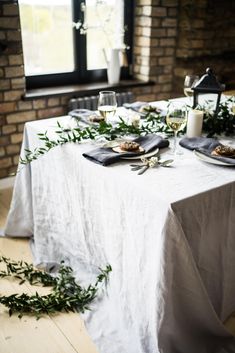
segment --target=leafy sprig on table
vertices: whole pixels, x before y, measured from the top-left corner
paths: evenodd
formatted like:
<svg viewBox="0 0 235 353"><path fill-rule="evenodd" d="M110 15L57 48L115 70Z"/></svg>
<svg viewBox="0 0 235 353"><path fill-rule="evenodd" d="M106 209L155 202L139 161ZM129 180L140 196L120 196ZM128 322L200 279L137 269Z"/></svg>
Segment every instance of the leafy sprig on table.
<svg viewBox="0 0 235 353"><path fill-rule="evenodd" d="M219 104L219 110L217 116L215 117L213 113L204 105L201 109L204 110L203 129L203 131L208 134L206 135L209 137L213 137L214 135L218 135L225 134L226 136L230 136L235 135L235 115L232 111L231 108L231 104L233 104L233 98L229 98L225 101Z"/></svg>
<svg viewBox="0 0 235 353"><path fill-rule="evenodd" d="M39 285L51 287L51 292L47 295L40 295L36 292L34 295L22 294L14 294L7 296L0 296L0 303L8 307L10 316L14 313L18 313L18 317L20 318L25 314L34 314L39 319L42 314L48 314L65 311L66 312L84 312L85 310L89 310L89 306L96 297L99 288L102 283L107 283L109 276L109 274L112 270L111 266L107 265L105 269L99 269L100 273L97 277L96 281L94 285L90 285L86 288L81 287L74 278L72 269L68 266L64 266L62 263L57 276L52 276L48 273L34 268L33 265L22 261L12 261L5 257L0 257L0 261L6 265L6 270L0 271L0 278L11 277L19 280L21 284L27 281L32 285Z"/></svg>
<svg viewBox="0 0 235 353"><path fill-rule="evenodd" d="M43 133L38 133L39 140L44 141L44 147L39 147L33 150L25 149L25 157L20 157L20 163L25 165L29 163L48 152L55 147L63 145L70 142L77 143L89 139L94 140L100 137L104 137L106 140L110 141L122 136L129 135L145 135L151 133L164 133L168 135L172 135L172 131L164 122L159 113L155 113L152 111L148 111L145 116L144 123L138 126L134 124L127 124L121 117L116 125L113 125L104 121L98 122L100 124L83 127L78 125L76 128L66 129L57 121L56 139L51 139L48 137L47 132Z"/></svg>
<svg viewBox="0 0 235 353"><path fill-rule="evenodd" d="M126 135L144 135L150 133L163 133L169 136L172 136L172 131L166 124L163 116L153 107L150 106L144 110L145 115L140 125L133 124L129 124L120 118L118 123L115 126L102 120L99 124L83 127L78 125L76 128L66 129L57 121L56 139L50 139L46 132L38 134L39 139L44 142L44 146L36 148L32 151L25 148L25 156L20 158L20 163L25 165L37 159L55 147L63 145L70 142L77 143L89 139L94 140L100 137L104 137L106 140L110 141ZM207 105L198 108L204 111L203 131L207 134L208 137L224 134L228 136L235 134L235 114L233 114L230 107L233 98L229 98L225 102L221 103L220 102L218 115L216 116L208 109Z"/></svg>

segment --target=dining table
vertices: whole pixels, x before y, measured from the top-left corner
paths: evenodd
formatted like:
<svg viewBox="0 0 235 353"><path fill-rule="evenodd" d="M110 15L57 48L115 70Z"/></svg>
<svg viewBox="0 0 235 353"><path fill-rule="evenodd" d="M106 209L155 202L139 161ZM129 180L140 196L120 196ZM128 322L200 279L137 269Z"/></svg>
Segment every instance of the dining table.
<svg viewBox="0 0 235 353"><path fill-rule="evenodd" d="M235 352L235 338L225 325L226 320L235 310L235 168L202 161L193 151L181 148L182 155L176 157L169 168L159 166L148 169L142 176L130 169L131 161L124 159L105 167L86 159L83 155L96 147L96 142L90 140L79 143L68 143L58 146L26 165L20 165L16 177L11 204L5 228L5 236L29 237L35 265L40 266L63 261L73 269L77 279L84 285L94 282L99 270L109 264L113 267L106 287L83 316L88 331L99 353L208 353ZM21 154L23 157L25 149L31 150L43 144L37 134L47 131L49 137L55 136L58 120L62 127L77 123L71 116L53 118L29 122L25 124ZM159 151L162 159L169 154L169 147Z"/></svg>

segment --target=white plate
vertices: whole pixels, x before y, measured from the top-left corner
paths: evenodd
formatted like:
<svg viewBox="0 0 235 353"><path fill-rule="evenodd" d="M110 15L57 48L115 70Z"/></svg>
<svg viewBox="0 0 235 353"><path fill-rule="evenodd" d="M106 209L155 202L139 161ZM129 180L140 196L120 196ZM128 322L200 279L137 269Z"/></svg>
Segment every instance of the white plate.
<svg viewBox="0 0 235 353"><path fill-rule="evenodd" d="M159 148L156 148L156 149L148 153L135 156L127 157L121 157L121 159L129 160L133 160L140 159L143 157L147 157L145 158L153 156L157 154L159 150Z"/></svg>
<svg viewBox="0 0 235 353"><path fill-rule="evenodd" d="M228 163L218 160L217 160L213 158L211 158L203 154L198 151L194 150L194 154L201 160L205 162L217 165L226 166L235 167L235 164L232 164Z"/></svg>
<svg viewBox="0 0 235 353"><path fill-rule="evenodd" d="M125 153L129 152L133 153L137 152L136 153L144 152L144 151L143 147L139 146L138 150L128 151L123 150L119 147L121 146L115 146L117 147L113 147L112 150L115 152L121 153Z"/></svg>

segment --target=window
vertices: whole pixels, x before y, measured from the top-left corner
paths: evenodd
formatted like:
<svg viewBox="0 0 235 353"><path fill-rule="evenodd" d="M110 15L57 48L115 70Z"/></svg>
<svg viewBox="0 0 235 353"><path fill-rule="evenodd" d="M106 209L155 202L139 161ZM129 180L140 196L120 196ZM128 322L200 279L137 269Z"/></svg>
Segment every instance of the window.
<svg viewBox="0 0 235 353"><path fill-rule="evenodd" d="M132 44L132 26L133 0L86 0L86 3L79 0L19 0L22 35L26 80L27 88L35 88L89 82L101 81L106 79L107 55L109 48L118 47L123 47L124 43L131 48ZM128 68L122 68L122 78L128 78ZM129 65L131 62L131 50L127 51Z"/></svg>

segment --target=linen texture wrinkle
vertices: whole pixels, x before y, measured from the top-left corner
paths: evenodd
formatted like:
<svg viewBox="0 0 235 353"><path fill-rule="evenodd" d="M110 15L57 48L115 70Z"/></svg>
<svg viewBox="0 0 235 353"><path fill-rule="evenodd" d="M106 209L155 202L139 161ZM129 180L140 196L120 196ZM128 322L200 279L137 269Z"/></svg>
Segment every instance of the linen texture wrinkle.
<svg viewBox="0 0 235 353"><path fill-rule="evenodd" d="M170 168L155 168L140 176L130 171L129 162L123 161L117 165L104 168L83 158L81 154L92 149L92 143L68 144L54 149L25 168L17 175L13 199L4 234L20 236L33 236L33 248L35 263L47 263L64 261L74 269L82 284L86 285L94 281L100 267L104 267L108 262L112 267L108 289L84 316L86 326L100 353L213 353L225 349L227 344L235 351L231 336L221 322L234 310L235 283L233 277L235 262L235 214L234 210L235 196L235 178L233 169L201 163L190 151L186 150L183 159ZM26 123L23 145L31 149L39 145L36 133L48 130L48 136L52 138L57 118ZM61 117L61 124L68 122L69 117Z"/></svg>

